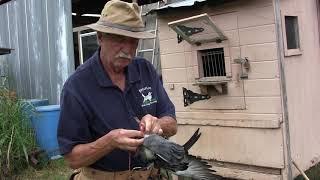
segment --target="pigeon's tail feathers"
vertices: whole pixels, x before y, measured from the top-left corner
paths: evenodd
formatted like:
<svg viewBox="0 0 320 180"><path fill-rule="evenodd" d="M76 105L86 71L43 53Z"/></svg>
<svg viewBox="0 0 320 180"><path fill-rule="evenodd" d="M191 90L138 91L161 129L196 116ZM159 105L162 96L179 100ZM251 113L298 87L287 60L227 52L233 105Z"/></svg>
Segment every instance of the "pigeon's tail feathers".
<svg viewBox="0 0 320 180"><path fill-rule="evenodd" d="M176 171L175 174L177 174L179 176L188 177L192 179L203 180L222 180L223 178L223 177L213 173L216 172L210 168L212 167L206 162L194 156L188 155L188 162L189 160L188 168L182 171Z"/></svg>
<svg viewBox="0 0 320 180"><path fill-rule="evenodd" d="M182 162L184 161L179 162L175 162L175 161L170 162L166 159L160 155L158 153L157 155L155 155L159 158L154 162L154 166L157 168L162 168L172 171L180 171L184 170L188 168L188 162Z"/></svg>
<svg viewBox="0 0 320 180"><path fill-rule="evenodd" d="M199 139L201 135L201 133L199 133L199 127L196 131L191 137L183 146L186 151L188 151L197 141Z"/></svg>

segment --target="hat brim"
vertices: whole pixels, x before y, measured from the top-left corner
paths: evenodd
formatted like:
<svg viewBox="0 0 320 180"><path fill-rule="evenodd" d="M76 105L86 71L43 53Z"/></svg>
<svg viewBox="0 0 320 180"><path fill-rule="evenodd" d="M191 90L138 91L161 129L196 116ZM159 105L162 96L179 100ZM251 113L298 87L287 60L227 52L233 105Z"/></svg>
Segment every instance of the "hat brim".
<svg viewBox="0 0 320 180"><path fill-rule="evenodd" d="M155 38L155 35L149 32L144 31L140 32L135 32L121 29L107 26L102 25L95 23L93 24L88 25L86 26L94 30L105 33L115 34L124 36L131 37L139 39L148 39Z"/></svg>

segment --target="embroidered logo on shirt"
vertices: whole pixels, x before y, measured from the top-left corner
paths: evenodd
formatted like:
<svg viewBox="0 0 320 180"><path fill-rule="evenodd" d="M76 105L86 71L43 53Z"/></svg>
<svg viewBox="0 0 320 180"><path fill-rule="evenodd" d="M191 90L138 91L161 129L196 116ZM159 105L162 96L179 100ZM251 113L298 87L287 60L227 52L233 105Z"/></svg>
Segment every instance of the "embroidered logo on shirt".
<svg viewBox="0 0 320 180"><path fill-rule="evenodd" d="M141 94L143 98L143 101L141 106L143 107L148 106L152 104L157 103L157 100L156 99L152 97L152 93L151 89L152 91L151 87L146 87L139 89L139 91Z"/></svg>
<svg viewBox="0 0 320 180"><path fill-rule="evenodd" d="M145 96L144 94L141 94L143 97L144 98L143 102L150 102L152 99L152 92L147 92L149 93Z"/></svg>

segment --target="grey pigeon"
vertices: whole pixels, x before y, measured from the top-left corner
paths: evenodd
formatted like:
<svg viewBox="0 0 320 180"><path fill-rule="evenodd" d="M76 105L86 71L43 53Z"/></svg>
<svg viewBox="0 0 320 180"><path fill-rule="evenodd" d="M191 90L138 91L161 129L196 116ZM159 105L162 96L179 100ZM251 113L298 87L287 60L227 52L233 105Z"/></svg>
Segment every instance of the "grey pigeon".
<svg viewBox="0 0 320 180"><path fill-rule="evenodd" d="M179 176L188 177L192 179L207 180L219 180L223 178L219 175L213 174L214 170L212 170L210 165L198 158L189 154L188 155L188 151L199 138L201 134L198 129L193 135L183 146L179 145L160 136L155 134L148 135L145 137L143 145L138 148L137 155L143 162L149 164L154 163L155 168L161 168L170 171Z"/></svg>

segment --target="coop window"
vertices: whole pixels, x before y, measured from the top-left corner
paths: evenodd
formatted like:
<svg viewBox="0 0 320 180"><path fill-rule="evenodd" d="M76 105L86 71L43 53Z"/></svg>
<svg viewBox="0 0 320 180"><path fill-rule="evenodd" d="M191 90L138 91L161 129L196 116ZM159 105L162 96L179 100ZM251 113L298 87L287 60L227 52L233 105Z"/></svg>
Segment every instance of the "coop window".
<svg viewBox="0 0 320 180"><path fill-rule="evenodd" d="M225 60L224 56L224 52L223 48L214 48L216 49L201 50L200 53L201 58L202 62L203 77L211 77L222 76L226 76Z"/></svg>
<svg viewBox="0 0 320 180"><path fill-rule="evenodd" d="M299 37L298 18L297 16L285 16L285 25L287 41L287 49L298 49L300 48Z"/></svg>

